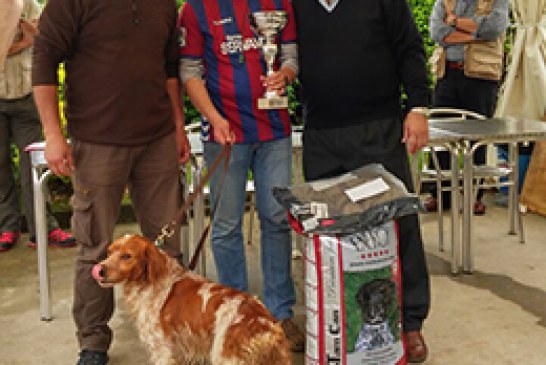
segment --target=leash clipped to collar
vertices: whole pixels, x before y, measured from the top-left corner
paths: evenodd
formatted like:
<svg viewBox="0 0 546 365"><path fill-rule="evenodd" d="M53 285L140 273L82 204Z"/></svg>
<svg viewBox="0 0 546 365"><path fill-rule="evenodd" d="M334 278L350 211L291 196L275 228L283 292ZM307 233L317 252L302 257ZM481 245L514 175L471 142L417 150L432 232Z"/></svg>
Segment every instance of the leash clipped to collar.
<svg viewBox="0 0 546 365"><path fill-rule="evenodd" d="M213 173L215 172L222 161L224 162L221 180L217 188L217 196L215 204L210 214L211 218L200 239L190 263L189 268L193 270L197 262L198 257L201 251L206 237L210 228L210 222L212 222L219 200L224 180L228 167L231 154L231 144L225 144L220 153L213 162L208 170L206 175L201 179L198 185L188 197L171 222L162 227L161 232L154 241L157 248L163 246L166 240L175 234L175 230L179 226L186 215L187 211L198 195L203 193L204 186L208 183Z"/></svg>

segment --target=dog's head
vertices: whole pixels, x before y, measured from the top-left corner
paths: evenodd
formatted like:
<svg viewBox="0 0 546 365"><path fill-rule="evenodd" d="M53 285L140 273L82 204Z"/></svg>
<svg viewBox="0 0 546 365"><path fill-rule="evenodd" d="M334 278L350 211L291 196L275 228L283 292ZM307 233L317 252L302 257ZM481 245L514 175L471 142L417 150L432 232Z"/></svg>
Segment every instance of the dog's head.
<svg viewBox="0 0 546 365"><path fill-rule="evenodd" d="M388 311L395 296L395 284L391 280L385 279L375 279L362 285L356 295L356 300L361 310L362 319L364 323L373 324L377 324L386 321L387 317Z"/></svg>
<svg viewBox="0 0 546 365"><path fill-rule="evenodd" d="M152 242L142 236L134 235L127 235L116 240L109 246L107 258L93 267L92 271L92 275L101 287L111 287L116 284L130 282L144 282L153 283L166 274L166 256L159 251Z"/></svg>

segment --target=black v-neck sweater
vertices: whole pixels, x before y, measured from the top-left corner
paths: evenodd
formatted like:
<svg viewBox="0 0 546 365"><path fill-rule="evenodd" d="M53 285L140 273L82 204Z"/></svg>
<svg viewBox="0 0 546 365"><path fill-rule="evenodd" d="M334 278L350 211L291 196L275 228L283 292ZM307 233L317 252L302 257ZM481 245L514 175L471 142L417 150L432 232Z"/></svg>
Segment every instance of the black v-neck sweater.
<svg viewBox="0 0 546 365"><path fill-rule="evenodd" d="M426 60L423 43L406 0L340 0L332 12L328 12L317 0L293 0L298 37L299 57L305 118L308 127L336 127L400 115L401 86L408 96L407 107L429 106L430 90L427 79Z"/></svg>

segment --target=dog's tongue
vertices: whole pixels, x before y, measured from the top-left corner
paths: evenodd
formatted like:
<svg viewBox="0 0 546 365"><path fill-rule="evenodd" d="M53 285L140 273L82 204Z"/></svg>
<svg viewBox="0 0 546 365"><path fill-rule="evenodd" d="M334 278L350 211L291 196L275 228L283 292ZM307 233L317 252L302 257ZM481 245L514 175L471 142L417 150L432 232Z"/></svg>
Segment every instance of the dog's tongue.
<svg viewBox="0 0 546 365"><path fill-rule="evenodd" d="M93 266L91 273L93 278L98 281L102 281L104 278L100 275L101 269L101 265L99 264L95 264L97 265Z"/></svg>

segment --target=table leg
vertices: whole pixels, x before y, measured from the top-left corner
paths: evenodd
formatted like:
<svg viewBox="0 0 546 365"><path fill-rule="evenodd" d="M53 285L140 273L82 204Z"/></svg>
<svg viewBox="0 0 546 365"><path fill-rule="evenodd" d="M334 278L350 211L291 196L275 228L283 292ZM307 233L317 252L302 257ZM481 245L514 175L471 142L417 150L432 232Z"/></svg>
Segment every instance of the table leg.
<svg viewBox="0 0 546 365"><path fill-rule="evenodd" d="M517 217L519 207L518 206L518 189L519 185L518 181L519 175L519 158L517 148L517 143L509 143L508 146L509 160L512 167L511 178L512 178L513 184L509 186L508 206L509 216L509 230L508 234L512 235L516 235L516 226Z"/></svg>
<svg viewBox="0 0 546 365"><path fill-rule="evenodd" d="M45 183L50 172L49 170L45 171L40 175L41 169L37 167L32 167L32 174L35 211L35 218L37 247L40 302L40 313L42 321L48 321L52 320L51 294L50 287L50 280L48 268L47 251L48 240L47 235L46 205L45 200Z"/></svg>
<svg viewBox="0 0 546 365"><path fill-rule="evenodd" d="M463 187L463 242L462 246L463 264L463 271L466 273L472 273L473 268L472 251L472 231L474 190L473 177L473 155L474 151L471 145L469 143L464 150L464 157L463 174L464 178Z"/></svg>
<svg viewBox="0 0 546 365"><path fill-rule="evenodd" d="M459 165L458 156L458 151L454 149L450 151L452 175L451 173L451 201L452 205L451 214L451 267L451 271L454 275L459 273L460 265L461 241L461 232L460 219L458 207L460 203L459 172L458 163Z"/></svg>

